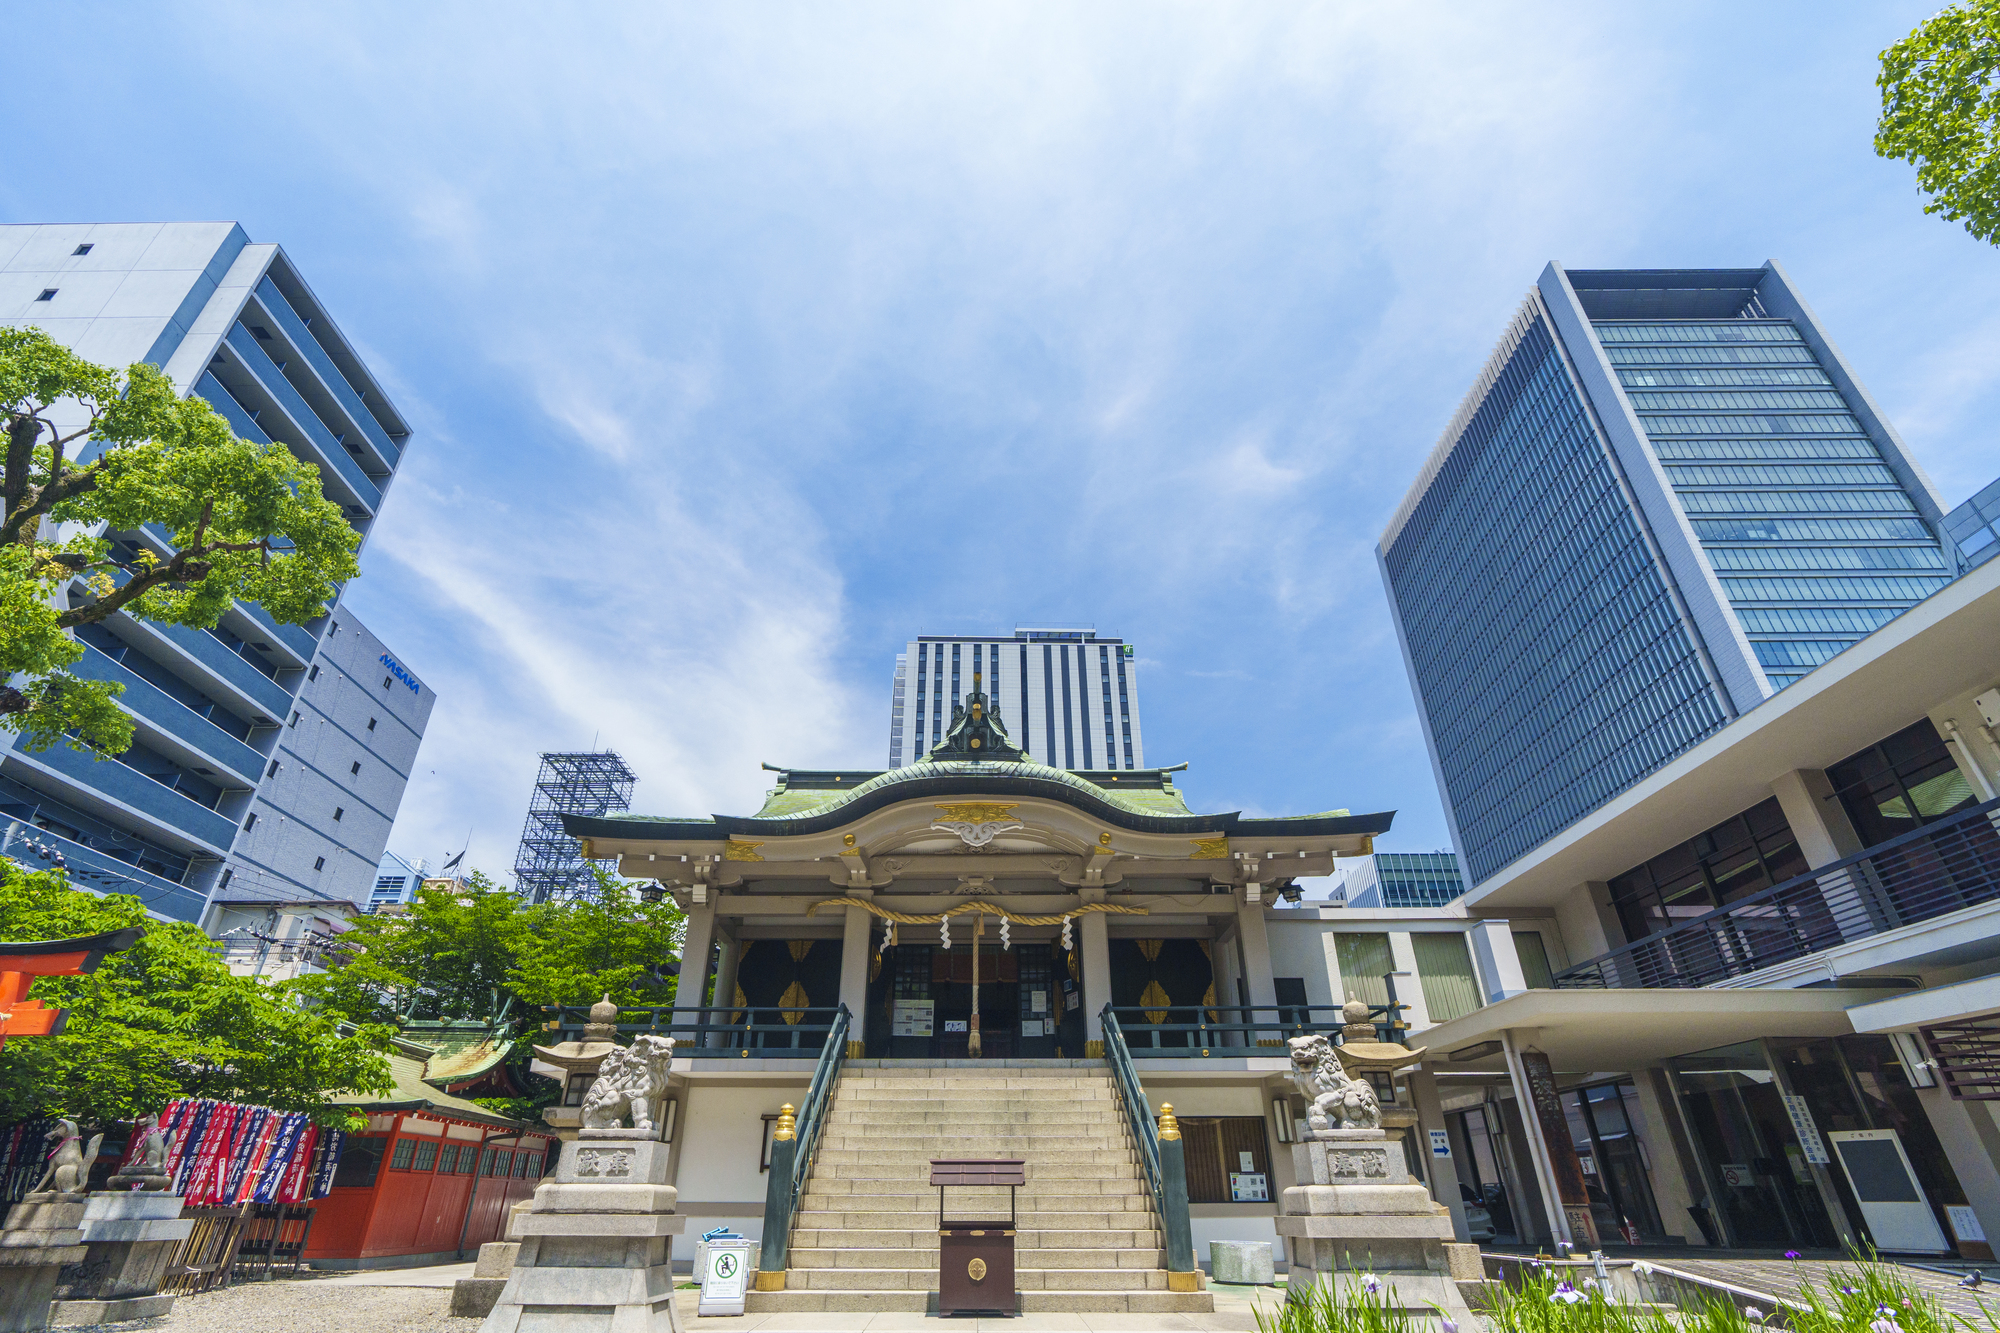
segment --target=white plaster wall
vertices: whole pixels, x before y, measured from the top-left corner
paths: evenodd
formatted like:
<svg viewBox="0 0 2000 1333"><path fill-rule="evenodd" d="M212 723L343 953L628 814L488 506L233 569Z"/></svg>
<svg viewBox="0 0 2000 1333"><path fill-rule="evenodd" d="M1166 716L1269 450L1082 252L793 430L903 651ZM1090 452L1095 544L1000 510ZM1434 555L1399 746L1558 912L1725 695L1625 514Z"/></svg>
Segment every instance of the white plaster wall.
<svg viewBox="0 0 2000 1333"><path fill-rule="evenodd" d="M675 1184L679 1192L677 1210L688 1219L683 1234L674 1240L674 1259L689 1262L700 1234L724 1223L739 1234L760 1240L767 1176L758 1170L763 1132L762 1114L777 1112L783 1103L800 1104L808 1088L806 1081L780 1083L691 1085L681 1095L683 1103L675 1135L679 1141Z"/></svg>

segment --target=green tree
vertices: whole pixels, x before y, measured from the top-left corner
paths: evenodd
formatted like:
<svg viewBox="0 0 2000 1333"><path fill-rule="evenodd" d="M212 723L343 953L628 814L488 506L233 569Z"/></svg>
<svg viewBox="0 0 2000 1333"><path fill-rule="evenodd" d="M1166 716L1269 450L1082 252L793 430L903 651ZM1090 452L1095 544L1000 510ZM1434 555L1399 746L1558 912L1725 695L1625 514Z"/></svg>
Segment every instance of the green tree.
<svg viewBox="0 0 2000 1333"><path fill-rule="evenodd" d="M123 686L78 677L68 669L85 651L70 631L119 612L192 628L212 628L234 600L259 603L281 623L302 623L320 615L340 584L356 576L358 537L336 504L322 496L317 469L278 445L245 442L200 398L182 398L163 371L139 362L120 372L85 361L36 328L0 328L0 411L6 418L5 454L0 463L0 678L20 678L0 689L0 728L26 735L29 749L43 750L66 738L73 748L117 755L132 744L129 720L112 702ZM65 591L79 578L85 594Z"/></svg>
<svg viewBox="0 0 2000 1333"><path fill-rule="evenodd" d="M72 888L61 872L31 872L0 860L0 940L64 939L139 925L147 930L136 946L107 958L91 976L38 979L31 998L70 1011L64 1031L54 1036L15 1038L0 1048L0 1124L60 1114L99 1124L155 1112L175 1096L213 1097L313 1113L330 1122L346 1117L329 1099L343 1091L383 1092L392 1087L386 1053L393 1030L381 1025L347 1026L335 1015L302 1004L294 984L234 976L216 955L213 943L193 924L152 922L136 897L101 896Z"/></svg>
<svg viewBox="0 0 2000 1333"><path fill-rule="evenodd" d="M420 889L403 913L359 917L341 938L348 961L299 982L319 1003L358 1022L392 1022L399 1018L496 1018L510 996L509 1016L524 1027L541 1025L543 1005L589 1003L606 993L626 1007L671 1004L674 978L661 970L677 949L684 917L672 901L643 902L630 884L597 869L598 891L592 898L528 905L519 895L475 870L462 885Z"/></svg>
<svg viewBox="0 0 2000 1333"><path fill-rule="evenodd" d="M1874 148L1882 157L1916 164L1919 186L1931 199L1924 211L1963 223L1972 236L2000 245L2000 0L1961 0L1939 12L1882 53L1877 83L1883 97Z"/></svg>
<svg viewBox="0 0 2000 1333"><path fill-rule="evenodd" d="M683 915L671 901L644 902L631 885L594 866L598 892L590 898L534 905L475 870L463 884L420 889L405 912L358 917L341 940L346 961L296 983L320 1005L355 1022L395 1022L412 1019L477 1019L502 1024L518 1038L544 1027L543 1005L585 1005L608 993L622 1007L658 1006L673 1003L675 978L665 970L683 935ZM529 1043L522 1040L509 1061L516 1085L535 1089L526 1097L478 1099L482 1107L529 1121L562 1093L556 1082L529 1075Z"/></svg>

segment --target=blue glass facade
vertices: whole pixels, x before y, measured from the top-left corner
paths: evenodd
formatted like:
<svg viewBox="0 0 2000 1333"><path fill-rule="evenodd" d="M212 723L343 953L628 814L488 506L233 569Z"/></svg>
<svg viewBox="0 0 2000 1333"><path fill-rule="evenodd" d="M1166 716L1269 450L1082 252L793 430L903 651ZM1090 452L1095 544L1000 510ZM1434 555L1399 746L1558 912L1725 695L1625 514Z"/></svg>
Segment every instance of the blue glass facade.
<svg viewBox="0 0 2000 1333"><path fill-rule="evenodd" d="M1477 885L1950 582L1961 565L1935 494L1781 268L1772 262L1758 269L1568 271L1551 263L1385 533L1378 551L1448 815L1470 884Z"/></svg>
<svg viewBox="0 0 2000 1333"><path fill-rule="evenodd" d="M1380 553L1461 854L1474 881L1482 880L1723 725L1727 718L1609 455L1567 370L1546 317L1537 310L1421 494Z"/></svg>
<svg viewBox="0 0 2000 1333"><path fill-rule="evenodd" d="M1789 320L1728 319L1669 321L1593 321L1594 331L1768 680L1780 690L1944 585L1954 564L1796 326Z"/></svg>

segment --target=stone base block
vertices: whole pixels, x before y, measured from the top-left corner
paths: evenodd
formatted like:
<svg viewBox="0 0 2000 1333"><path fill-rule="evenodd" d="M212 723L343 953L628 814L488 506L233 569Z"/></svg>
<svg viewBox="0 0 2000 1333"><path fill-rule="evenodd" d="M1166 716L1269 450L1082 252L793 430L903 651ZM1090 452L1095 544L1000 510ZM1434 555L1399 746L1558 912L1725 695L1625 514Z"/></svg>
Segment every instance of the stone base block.
<svg viewBox="0 0 2000 1333"><path fill-rule="evenodd" d="M677 1201L677 1190L671 1185L552 1181L540 1184L535 1191L532 1210L537 1214L668 1214L674 1211Z"/></svg>
<svg viewBox="0 0 2000 1333"><path fill-rule="evenodd" d="M1414 1183L1397 1185L1361 1184L1329 1185L1302 1185L1285 1188L1281 1196L1283 1214L1326 1215L1346 1214L1376 1216L1401 1215L1430 1215L1439 1210L1428 1189Z"/></svg>
<svg viewBox="0 0 2000 1333"><path fill-rule="evenodd" d="M1293 1145L1294 1177L1300 1184L1324 1186L1343 1185L1393 1186L1410 1183L1404 1151L1399 1142L1390 1141L1378 1131L1349 1131L1339 1138L1321 1138Z"/></svg>
<svg viewBox="0 0 2000 1333"><path fill-rule="evenodd" d="M475 1266L474 1278L505 1280L512 1273L520 1248L519 1242L507 1241L485 1242L480 1248Z"/></svg>
<svg viewBox="0 0 2000 1333"><path fill-rule="evenodd" d="M1479 1245L1469 1243L1448 1243L1443 1246L1449 1275L1456 1281L1483 1281L1485 1276Z"/></svg>
<svg viewBox="0 0 2000 1333"><path fill-rule="evenodd" d="M49 1326L84 1326L140 1320L164 1316L170 1312L175 1301L174 1295L154 1294L110 1299L88 1299L56 1301L50 1307Z"/></svg>
<svg viewBox="0 0 2000 1333"><path fill-rule="evenodd" d="M1236 1284L1273 1285L1275 1281L1274 1259L1271 1244L1264 1242L1224 1241L1210 1241L1210 1279L1216 1282Z"/></svg>
<svg viewBox="0 0 2000 1333"><path fill-rule="evenodd" d="M1453 1239L1454 1231L1449 1213L1441 1208L1435 1213L1424 1215L1379 1215L1351 1214L1325 1215L1282 1215L1273 1220L1279 1236L1306 1238L1347 1246L1360 1253L1372 1242L1380 1240L1424 1240L1440 1244Z"/></svg>
<svg viewBox="0 0 2000 1333"><path fill-rule="evenodd" d="M486 1318L494 1308L506 1284L507 1279L475 1277L455 1281L449 1313L455 1317Z"/></svg>
<svg viewBox="0 0 2000 1333"><path fill-rule="evenodd" d="M42 1329L46 1327L50 1305L57 1283L62 1262L73 1262L85 1253L84 1246L74 1246L74 1259L31 1263L23 1261L32 1251L13 1251L10 1262L0 1269L0 1333ZM66 1253L64 1249L44 1250L43 1255Z"/></svg>
<svg viewBox="0 0 2000 1333"><path fill-rule="evenodd" d="M554 1177L556 1183L567 1184L583 1182L598 1184L611 1183L626 1185L665 1185L670 1145L644 1139L611 1139L596 1137L580 1137L562 1144Z"/></svg>

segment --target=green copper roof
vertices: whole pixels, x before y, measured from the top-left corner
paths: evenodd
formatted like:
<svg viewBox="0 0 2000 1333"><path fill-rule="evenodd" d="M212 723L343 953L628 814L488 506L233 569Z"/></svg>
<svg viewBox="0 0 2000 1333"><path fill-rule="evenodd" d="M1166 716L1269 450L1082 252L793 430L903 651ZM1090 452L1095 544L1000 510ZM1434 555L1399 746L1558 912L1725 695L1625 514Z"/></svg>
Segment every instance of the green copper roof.
<svg viewBox="0 0 2000 1333"><path fill-rule="evenodd" d="M1191 811L1166 770L1125 770L1078 773L1042 764L1025 757L1014 761L927 760L884 772L779 770L783 778L754 816L681 819L637 816L563 816L564 829L574 836L689 841L721 841L732 835L795 836L837 829L889 804L928 798L959 799L969 796L1033 796L1064 801L1118 826L1146 832L1293 836L1386 833L1394 812L1355 816L1343 809L1280 819L1245 818L1238 813L1201 815Z"/></svg>

